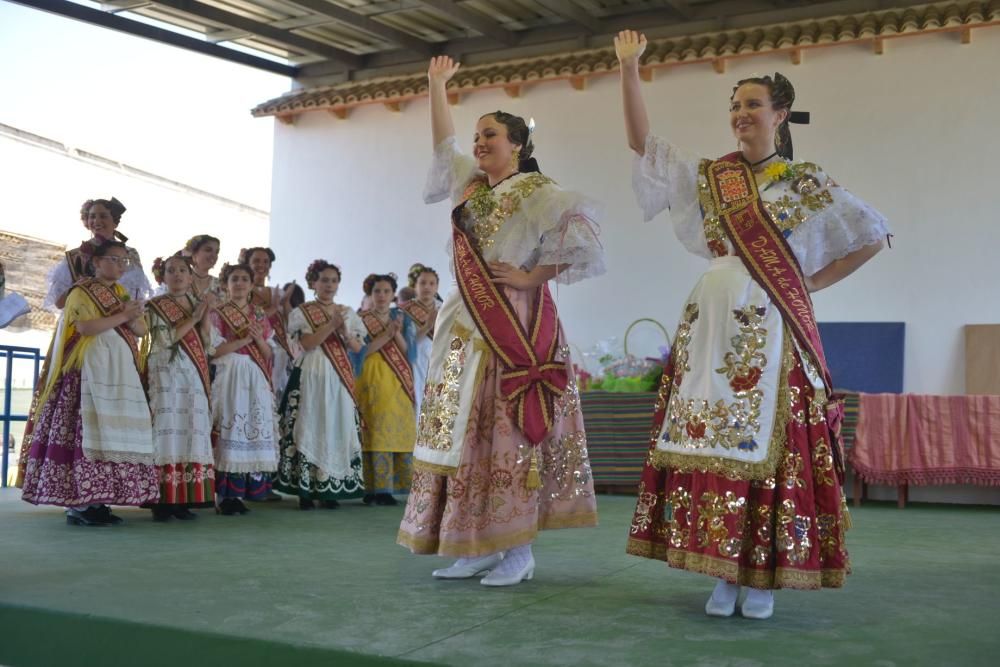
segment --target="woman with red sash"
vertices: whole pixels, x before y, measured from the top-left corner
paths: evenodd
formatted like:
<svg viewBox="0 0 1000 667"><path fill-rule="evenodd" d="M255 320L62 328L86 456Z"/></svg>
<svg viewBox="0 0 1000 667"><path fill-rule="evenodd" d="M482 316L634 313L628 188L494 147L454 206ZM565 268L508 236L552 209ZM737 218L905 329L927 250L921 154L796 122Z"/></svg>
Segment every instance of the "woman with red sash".
<svg viewBox="0 0 1000 667"><path fill-rule="evenodd" d="M263 309L251 303L253 270L244 264L223 266L221 277L230 299L211 312L212 339L208 352L216 371L211 388L217 494L221 513L225 515L244 514L249 511L242 499L263 500L271 491L270 473L277 469L278 453L278 437L273 390L271 384L272 332Z"/></svg>
<svg viewBox="0 0 1000 667"><path fill-rule="evenodd" d="M267 280L276 257L272 249L263 247L255 247L241 250L239 262L252 268L254 282L251 297L253 303L263 309L273 331L272 344L272 373L271 378L277 401L282 397L297 350L293 348L287 333L286 321L290 310L288 303L292 290L281 291L276 287L267 286Z"/></svg>
<svg viewBox="0 0 1000 667"><path fill-rule="evenodd" d="M154 278L167 289L166 293L151 300L146 313L149 335L149 348L146 363L149 401L153 419L153 438L155 459L160 475L160 501L151 507L155 521L167 521L172 517L183 520L195 519L192 507L214 507L215 483L214 461L211 440L210 377L205 342L211 340L211 321L208 315L216 302L212 292L205 292L201 301L193 296L191 287L193 271L191 259L179 253L165 259L157 258L153 266Z"/></svg>
<svg viewBox="0 0 1000 667"><path fill-rule="evenodd" d="M842 490L843 468L839 434L840 403L834 398L809 294L844 279L878 252L887 233L885 217L842 188L815 163L793 161L788 123L804 119L791 111L795 90L781 74L738 81L730 99L730 124L741 150L714 161L690 155L651 134L640 88L638 61L647 44L644 36L625 30L615 40L621 71L627 136L635 158L632 186L647 221L668 207L676 235L687 250L711 261L686 302L656 406L648 461L640 481L637 507L630 530L628 552L717 578L717 584L705 607L709 616L733 615L742 586L749 587L740 611L744 617L763 619L773 614L773 588L815 589L842 586L850 567L843 535L848 521Z"/></svg>
<svg viewBox="0 0 1000 667"><path fill-rule="evenodd" d="M289 335L299 343L304 351L293 368L281 406L281 453L274 485L279 491L297 496L301 510L313 509L317 500L326 509L338 508L338 499L358 498L364 494L358 412L355 397L355 377L351 354L360 352L366 331L358 315L349 307L333 302L342 279L339 267L323 260L316 260L306 270L306 283L314 289L316 300L300 304L289 315Z"/></svg>
<svg viewBox="0 0 1000 667"><path fill-rule="evenodd" d="M394 274L371 274L364 282L365 295L371 297L372 308L358 313L365 330L364 346L355 358L360 360L360 371L356 386L356 397L362 421L363 468L366 504L397 505L392 494L406 494L410 491L412 471L412 453L415 434L414 383L407 341L413 339L413 323L401 310L391 307L398 283Z"/></svg>
<svg viewBox="0 0 1000 667"><path fill-rule="evenodd" d="M437 272L433 268L418 264L414 264L408 274L408 285L414 292L414 297L399 306L413 321L413 339L408 341L410 358L413 371L416 415L420 412L432 347L434 325L439 305L438 291L439 279Z"/></svg>
<svg viewBox="0 0 1000 667"><path fill-rule="evenodd" d="M419 418L412 489L397 540L415 553L457 557L457 563L433 573L437 578L469 578L489 572L480 583L493 586L515 585L533 576L535 565L531 547L540 529L594 526L598 518L577 385L569 362L569 351L547 281L570 283L604 273L603 251L596 235L596 206L581 195L562 189L537 169L529 127L522 118L499 111L482 116L475 129L473 157L460 151L447 101L446 86L459 67L449 57L433 58L428 71L434 156L424 194L427 204L450 198L453 206L451 230L452 267L459 288L448 295L437 314L427 382Z"/></svg>
<svg viewBox="0 0 1000 667"><path fill-rule="evenodd" d="M42 307L52 310L62 309L71 287L80 279L94 276L94 264L90 261L96 247L109 240L119 240L124 244L128 239L118 231L122 216L126 210L125 206L115 198L87 200L81 207L80 217L83 224L93 237L65 253L65 260L60 260L50 271L47 277L48 289ZM152 291L143 269L136 249L127 247L129 265L118 281L132 299L146 299Z"/></svg>
<svg viewBox="0 0 1000 667"><path fill-rule="evenodd" d="M140 505L158 500L158 477L154 464L150 413L140 378L138 338L146 333L142 300L133 300L117 281L129 265L129 254L123 242L107 241L93 248L89 261L93 263L95 277L82 279L69 291L38 385L39 391L26 429L24 447L27 453L23 465L23 499L34 504L51 504L65 507L69 525L104 526L123 523L121 518L111 513L108 505Z"/></svg>

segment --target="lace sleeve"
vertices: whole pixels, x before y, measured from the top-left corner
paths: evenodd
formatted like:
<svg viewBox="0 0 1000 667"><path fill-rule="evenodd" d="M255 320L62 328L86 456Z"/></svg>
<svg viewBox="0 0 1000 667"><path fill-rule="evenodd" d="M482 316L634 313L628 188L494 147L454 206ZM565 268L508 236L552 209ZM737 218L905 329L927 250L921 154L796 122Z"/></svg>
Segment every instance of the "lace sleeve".
<svg viewBox="0 0 1000 667"><path fill-rule="evenodd" d="M465 187L476 173L475 161L472 157L464 154L460 149L456 138L452 136L439 143L435 148L432 162L429 169L423 195L425 203L430 204L442 201L450 197L453 201L457 201Z"/></svg>
<svg viewBox="0 0 1000 667"><path fill-rule="evenodd" d="M879 212L845 189L837 185L824 174L818 174L820 182L826 184L833 203L806 220L791 233L788 240L806 276L813 275L831 263L855 251L884 239L889 233L887 219Z"/></svg>
<svg viewBox="0 0 1000 667"><path fill-rule="evenodd" d="M131 263L128 269L122 276L118 282L124 287L131 298L136 298L147 299L153 296L153 290L143 269L140 258L137 252L134 248L128 248L128 252Z"/></svg>
<svg viewBox="0 0 1000 667"><path fill-rule="evenodd" d="M287 332L290 339L299 340L303 335L307 335L313 333L312 327L309 324L301 308L297 307L289 314Z"/></svg>
<svg viewBox="0 0 1000 667"><path fill-rule="evenodd" d="M649 221L665 209L670 209L672 217L676 220L678 215L685 216L696 214L700 220L700 208L698 202L697 179L699 158L686 152L651 134L646 137L644 156L634 156L633 163L632 184L636 200L643 212L645 221Z"/></svg>
<svg viewBox="0 0 1000 667"><path fill-rule="evenodd" d="M530 269L538 265L555 265L567 267L555 279L565 285L606 273L604 250L599 238L600 228L598 222L602 218L601 205L579 193L561 189L551 184L523 202L524 214L537 228L537 235L534 240L537 245L530 261L525 264L525 268Z"/></svg>
<svg viewBox="0 0 1000 667"><path fill-rule="evenodd" d="M47 276L47 280L48 289L43 304L43 308L58 313L60 309L56 305L57 299L69 291L73 284L72 277L66 260L59 260L50 270Z"/></svg>
<svg viewBox="0 0 1000 667"><path fill-rule="evenodd" d="M363 341L366 333L365 326L355 311L351 308L345 307L341 313L344 318L346 331L348 336L352 336L358 340Z"/></svg>

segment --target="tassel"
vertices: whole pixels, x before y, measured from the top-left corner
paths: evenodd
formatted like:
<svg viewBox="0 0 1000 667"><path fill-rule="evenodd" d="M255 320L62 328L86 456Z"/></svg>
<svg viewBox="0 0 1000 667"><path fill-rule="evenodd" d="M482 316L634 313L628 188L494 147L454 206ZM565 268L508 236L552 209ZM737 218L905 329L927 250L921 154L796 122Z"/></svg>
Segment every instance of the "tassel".
<svg viewBox="0 0 1000 667"><path fill-rule="evenodd" d="M533 490L541 487L540 473L539 472L537 447L533 447L530 459L530 465L525 484L526 490Z"/></svg>
<svg viewBox="0 0 1000 667"><path fill-rule="evenodd" d="M842 492L841 502L842 522L845 532L853 527L851 516L846 499L846 497Z"/></svg>

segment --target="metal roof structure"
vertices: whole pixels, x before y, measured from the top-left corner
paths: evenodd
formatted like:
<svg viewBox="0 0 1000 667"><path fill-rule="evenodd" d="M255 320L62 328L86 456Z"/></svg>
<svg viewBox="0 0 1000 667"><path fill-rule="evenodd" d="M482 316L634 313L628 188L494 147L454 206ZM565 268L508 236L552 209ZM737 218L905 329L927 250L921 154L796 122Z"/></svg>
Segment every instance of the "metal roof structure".
<svg viewBox="0 0 1000 667"><path fill-rule="evenodd" d="M927 2L904 0L107 0L98 8L64 0L7 0L289 76L306 85L357 81L418 71L432 54L449 54L468 64L479 64L608 46L612 34L623 28L643 29L652 38L668 38L865 12L917 7Z"/></svg>

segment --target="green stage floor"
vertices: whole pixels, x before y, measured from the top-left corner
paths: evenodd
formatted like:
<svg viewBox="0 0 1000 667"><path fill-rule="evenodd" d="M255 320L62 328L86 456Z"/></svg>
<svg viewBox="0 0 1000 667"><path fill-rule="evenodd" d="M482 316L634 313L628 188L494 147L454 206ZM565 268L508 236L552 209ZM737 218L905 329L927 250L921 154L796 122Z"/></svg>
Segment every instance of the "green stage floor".
<svg viewBox="0 0 1000 667"><path fill-rule="evenodd" d="M657 665L993 665L1000 642L1000 512L999 508L873 504L854 511L854 528L848 536L855 571L844 590L816 592L779 591L772 620L710 619L702 612L712 581L623 553L633 502L629 497L600 496L600 528L544 532L535 547L536 579L509 589L485 589L476 581L433 581L429 571L448 562L435 557L415 557L393 543L402 509L346 503L337 511L300 512L293 500L261 506L242 518L203 514L196 522L157 524L142 510L122 510L127 525L115 528L68 527L57 508L36 508L20 501L18 489L0 491L0 664L16 667L40 665L131 666L378 665L413 661L451 665Z"/></svg>

